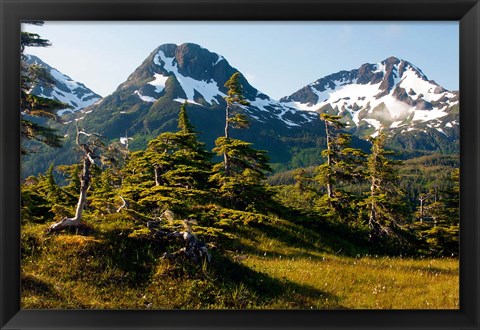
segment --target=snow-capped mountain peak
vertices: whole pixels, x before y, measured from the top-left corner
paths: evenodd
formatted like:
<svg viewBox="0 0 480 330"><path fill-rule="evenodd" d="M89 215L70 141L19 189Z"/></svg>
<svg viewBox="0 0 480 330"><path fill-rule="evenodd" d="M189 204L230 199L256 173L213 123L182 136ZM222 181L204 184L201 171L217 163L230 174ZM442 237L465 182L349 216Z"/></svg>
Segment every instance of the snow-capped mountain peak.
<svg viewBox="0 0 480 330"><path fill-rule="evenodd" d="M148 103L154 103L166 97L177 103L187 102L193 105L207 107L224 107L227 88L223 86L233 73L239 71L229 65L225 58L196 44L189 43L179 45L173 44L164 44L155 49L145 61L130 76L127 81L120 85L118 89L133 95L141 101ZM243 107L243 111L254 120L261 122L265 122L272 119L279 120L288 127L299 126L316 118L315 114L306 113L298 109L274 100L252 87L245 77L241 75L241 82L246 100L250 102L250 106ZM292 116L298 119L292 121Z"/></svg>
<svg viewBox="0 0 480 330"><path fill-rule="evenodd" d="M290 95L279 100L285 104L305 111L328 112L344 115L352 127L366 126L373 128L370 135L376 135L381 128L395 128L403 126L415 126L416 122L425 122L438 119L447 116L450 108L458 103L458 93L448 91L427 77L419 68L407 61L392 56L376 64L363 64L360 68L348 71L342 71L323 77Z"/></svg>
<svg viewBox="0 0 480 330"><path fill-rule="evenodd" d="M25 55L25 60L28 65L37 65L45 69L47 73L51 76L53 83L45 84L47 83L39 82L35 83L30 93L43 97L56 100L62 102L71 106L71 109L60 110L56 112L59 115L70 112L76 112L93 104L101 99L101 96L97 94L83 84L72 79L58 70L49 65L36 56L32 55Z"/></svg>
<svg viewBox="0 0 480 330"><path fill-rule="evenodd" d="M187 97L187 101L191 102L194 101L195 93L197 93L201 95L207 103L211 104L214 102L218 104L220 102L216 99L219 97L224 97L227 95L220 91L220 90L217 82L210 79L206 80L198 80L180 73L178 67L177 62L175 57L166 57L165 53L160 49L154 58L154 63L161 67L168 72L174 75L181 86Z"/></svg>

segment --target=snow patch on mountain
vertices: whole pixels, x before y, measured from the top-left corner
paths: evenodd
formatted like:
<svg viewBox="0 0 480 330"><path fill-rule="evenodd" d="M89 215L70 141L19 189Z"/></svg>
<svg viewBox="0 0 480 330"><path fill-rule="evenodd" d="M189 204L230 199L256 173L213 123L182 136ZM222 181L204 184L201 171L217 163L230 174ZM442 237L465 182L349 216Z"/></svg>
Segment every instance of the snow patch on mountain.
<svg viewBox="0 0 480 330"><path fill-rule="evenodd" d="M424 122L440 118L446 116L448 113L438 109L434 109L430 110L415 110L414 113L413 121L422 121Z"/></svg>
<svg viewBox="0 0 480 330"><path fill-rule="evenodd" d="M252 106L263 112L265 112L276 117L290 127L294 127L295 126L299 127L305 122L309 122L319 117L315 114L305 113L300 111L296 108L279 102L268 97L263 98L258 95L267 96L259 92L254 100L249 100L250 106ZM296 122L286 118L286 114L295 115L300 115L304 120L301 122ZM252 117L261 122L264 120L261 120L257 117L250 115Z"/></svg>
<svg viewBox="0 0 480 330"><path fill-rule="evenodd" d="M265 107L269 106L267 107L273 107L277 104L274 101L269 98L265 99L264 99L257 97L257 98L253 100L249 100L250 105L255 107L262 111L264 111L269 112L270 110Z"/></svg>
<svg viewBox="0 0 480 330"><path fill-rule="evenodd" d="M156 93L159 93L163 91L165 87L166 81L167 81L169 77L168 76L164 76L158 73L155 73L154 76L154 80L147 83L156 87Z"/></svg>
<svg viewBox="0 0 480 330"><path fill-rule="evenodd" d="M382 123L379 121L375 119L364 119L368 124L374 127L376 131L370 136L375 137L382 128Z"/></svg>
<svg viewBox="0 0 480 330"><path fill-rule="evenodd" d="M186 102L190 104L196 104L194 105L204 106L199 103L192 100L187 100L183 98L176 98L172 100L174 101L182 104Z"/></svg>
<svg viewBox="0 0 480 330"><path fill-rule="evenodd" d="M217 61L212 65L215 66L221 61L224 60L224 59L225 58L220 55L216 54L218 57Z"/></svg>
<svg viewBox="0 0 480 330"><path fill-rule="evenodd" d="M136 91L135 89L134 94L138 95L138 96L142 101L149 102L154 102L158 99L155 99L154 97L142 95L137 89Z"/></svg>
<svg viewBox="0 0 480 330"><path fill-rule="evenodd" d="M153 59L155 64L163 67L166 71L174 74L176 78L186 95L189 101L194 101L195 90L201 95L202 95L205 101L211 105L214 103L219 104L217 97L223 97L227 95L220 91L217 82L213 81L201 81L182 75L178 70L177 63L175 63L175 58L166 57L163 51L160 49ZM162 66L161 60L164 64Z"/></svg>

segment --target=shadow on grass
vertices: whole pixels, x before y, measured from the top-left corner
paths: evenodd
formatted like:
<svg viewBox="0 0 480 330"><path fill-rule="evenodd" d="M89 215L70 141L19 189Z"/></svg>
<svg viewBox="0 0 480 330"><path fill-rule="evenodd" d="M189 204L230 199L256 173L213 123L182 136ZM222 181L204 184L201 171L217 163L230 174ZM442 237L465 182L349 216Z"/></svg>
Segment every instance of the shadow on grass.
<svg viewBox="0 0 480 330"><path fill-rule="evenodd" d="M38 302L35 305L34 309L43 308L68 308L83 309L89 307L69 297L68 300L51 284L33 275L27 274L21 274L21 294L22 300L31 297L37 297ZM23 302L21 307L27 309L31 308ZM63 306L59 306L59 302L63 302Z"/></svg>
<svg viewBox="0 0 480 330"><path fill-rule="evenodd" d="M410 272L425 272L430 274L433 275L437 274L442 275L459 276L459 270L448 269L444 269L436 267L428 267L428 265L424 266L400 266L400 267L403 271Z"/></svg>
<svg viewBox="0 0 480 330"><path fill-rule="evenodd" d="M217 276L223 281L231 285L237 286L241 283L247 287L249 291L253 292L258 296L260 304L268 304L270 302L275 302L286 308L295 309L306 309L317 308L314 306L325 306L326 309L346 309L339 303L339 298L327 292L319 290L311 286L303 285L284 279L280 280L236 262L224 256L215 254L212 266Z"/></svg>
<svg viewBox="0 0 480 330"><path fill-rule="evenodd" d="M21 288L22 294L37 295L43 296L47 297L51 299L60 299L61 297L56 290L53 285L42 280L32 275L26 274L22 274L21 279Z"/></svg>
<svg viewBox="0 0 480 330"><path fill-rule="evenodd" d="M271 224L265 224L255 224L255 227L268 237L282 242L290 246L318 252L326 252L343 255L351 257L367 252L367 249L350 242L337 232L331 229L325 224L310 224L310 227L307 227L303 224L297 224L291 223L278 226Z"/></svg>
<svg viewBox="0 0 480 330"><path fill-rule="evenodd" d="M153 270L156 265L158 260L165 250L165 246L158 242L143 238L133 238L113 232L110 232L104 235L106 244L92 252L95 256L104 262L104 265L110 269L120 270L124 275L117 278L113 277L109 278L110 283L118 282L118 284L125 285L136 288L144 285L148 285Z"/></svg>

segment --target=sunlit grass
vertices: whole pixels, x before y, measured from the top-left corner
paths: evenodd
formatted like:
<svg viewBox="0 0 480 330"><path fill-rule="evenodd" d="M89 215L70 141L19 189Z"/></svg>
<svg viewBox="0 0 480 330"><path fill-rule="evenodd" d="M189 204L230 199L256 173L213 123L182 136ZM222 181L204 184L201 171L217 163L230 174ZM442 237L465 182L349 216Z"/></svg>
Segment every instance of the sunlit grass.
<svg viewBox="0 0 480 330"><path fill-rule="evenodd" d="M459 261L453 258L418 259L369 255L360 252L357 256L348 256L332 242L336 238L325 236L279 219L268 227L241 226L235 248L223 251L214 251L214 264L190 268L161 259L164 249L161 245L130 234L142 226L127 221L90 220L93 230L87 235L68 233L49 235L45 234L46 225L27 224L22 227L22 308L80 309L246 309L459 309Z"/></svg>
<svg viewBox="0 0 480 330"><path fill-rule="evenodd" d="M291 281L301 285L309 286L325 294L325 298L320 296L316 299L312 299L312 307L321 306L334 296L342 308L369 309L459 309L459 292L458 259L429 259L419 260L381 257L377 258L368 257L352 258L329 255L322 257L300 257L282 258L278 257L270 258L268 254L264 257L254 256L246 258L242 262L247 266L276 278Z"/></svg>

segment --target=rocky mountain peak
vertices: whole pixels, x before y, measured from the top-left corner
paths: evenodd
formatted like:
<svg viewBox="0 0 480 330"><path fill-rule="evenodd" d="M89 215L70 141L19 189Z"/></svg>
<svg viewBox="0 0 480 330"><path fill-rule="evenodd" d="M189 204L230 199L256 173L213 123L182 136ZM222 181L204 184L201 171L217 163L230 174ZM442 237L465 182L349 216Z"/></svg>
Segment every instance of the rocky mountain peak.
<svg viewBox="0 0 480 330"><path fill-rule="evenodd" d="M219 72L224 71L229 68L228 62L221 56L204 48L199 45L192 43L184 43L180 45L172 44L165 44L158 47L154 52L153 62L169 72L168 68L176 67L179 73L184 76L190 77L197 80L210 80L212 77L212 71L217 71L217 77Z"/></svg>

